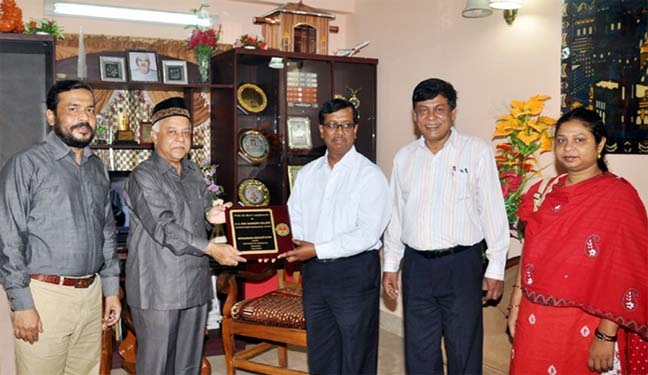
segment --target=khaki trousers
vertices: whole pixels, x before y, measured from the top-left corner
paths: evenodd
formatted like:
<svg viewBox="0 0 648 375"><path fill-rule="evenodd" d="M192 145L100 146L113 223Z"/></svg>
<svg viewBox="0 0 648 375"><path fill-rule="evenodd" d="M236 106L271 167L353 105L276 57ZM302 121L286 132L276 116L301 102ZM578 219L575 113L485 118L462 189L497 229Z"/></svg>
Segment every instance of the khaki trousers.
<svg viewBox="0 0 648 375"><path fill-rule="evenodd" d="M14 344L14 337L7 294L1 284L0 286L0 375L12 375L16 374Z"/></svg>
<svg viewBox="0 0 648 375"><path fill-rule="evenodd" d="M21 340L15 340L16 350L16 362L19 375L90 375L99 373L101 344L102 294L100 278L96 277L92 285L85 289L56 285L35 280L31 280L30 287L43 327L43 332L39 334L39 339L33 345Z"/></svg>

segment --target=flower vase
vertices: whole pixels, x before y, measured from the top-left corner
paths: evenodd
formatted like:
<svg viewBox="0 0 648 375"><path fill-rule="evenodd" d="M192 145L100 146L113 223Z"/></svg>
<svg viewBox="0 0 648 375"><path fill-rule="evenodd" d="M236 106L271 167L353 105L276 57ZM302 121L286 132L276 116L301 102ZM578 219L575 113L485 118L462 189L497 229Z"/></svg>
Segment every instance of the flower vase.
<svg viewBox="0 0 648 375"><path fill-rule="evenodd" d="M200 50L200 52L197 48L195 55L198 67L199 79L200 83L209 83L209 69L211 54L211 47L210 49Z"/></svg>

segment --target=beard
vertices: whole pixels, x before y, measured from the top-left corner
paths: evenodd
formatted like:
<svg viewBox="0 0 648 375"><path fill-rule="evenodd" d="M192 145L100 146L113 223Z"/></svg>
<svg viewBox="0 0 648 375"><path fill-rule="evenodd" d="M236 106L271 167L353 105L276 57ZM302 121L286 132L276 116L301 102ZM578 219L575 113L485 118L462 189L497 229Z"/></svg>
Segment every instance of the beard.
<svg viewBox="0 0 648 375"><path fill-rule="evenodd" d="M89 145L92 141L95 135L96 130L91 127L88 122L81 122L71 126L68 132L65 132L57 119L53 129L55 133L64 143L70 147L83 148ZM90 137L86 140L76 138L73 134L74 130L81 127L86 127L91 131Z"/></svg>

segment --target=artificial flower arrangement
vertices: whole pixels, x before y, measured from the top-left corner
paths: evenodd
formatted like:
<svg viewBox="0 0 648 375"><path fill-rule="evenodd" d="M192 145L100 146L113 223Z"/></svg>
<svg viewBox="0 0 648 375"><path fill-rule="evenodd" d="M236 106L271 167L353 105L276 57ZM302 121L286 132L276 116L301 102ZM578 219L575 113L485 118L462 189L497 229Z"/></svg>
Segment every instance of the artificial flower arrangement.
<svg viewBox="0 0 648 375"><path fill-rule="evenodd" d="M541 168L537 168L538 161L536 155L551 151L552 147L553 130L556 123L556 119L541 115L545 103L551 97L542 95L532 96L527 102L513 100L511 104L511 113L499 116L493 136L493 140L502 139L503 141L497 144L495 158L498 170L508 220L512 237L521 239L522 235L518 227L518 208L528 183L534 177L540 175Z"/></svg>
<svg viewBox="0 0 648 375"><path fill-rule="evenodd" d="M184 27L193 29L187 41L187 47L194 52L198 66L201 82L207 82L208 78L208 73L209 61L221 35L222 29L220 24L217 25L212 23L210 26L190 25ZM198 18L205 19L211 19L205 8L209 5L202 4L198 9L192 9L192 11Z"/></svg>
<svg viewBox="0 0 648 375"><path fill-rule="evenodd" d="M208 159L203 160L199 166L204 176L204 180L207 186L207 188L212 199L215 202L222 199L225 193L223 187L217 183L217 178L216 174L218 167L218 165L211 164Z"/></svg>
<svg viewBox="0 0 648 375"><path fill-rule="evenodd" d="M22 19L22 9L16 5L15 0L2 0L0 3L0 32L4 32L8 33L11 32L20 33L24 32L24 27Z"/></svg>
<svg viewBox="0 0 648 375"><path fill-rule="evenodd" d="M57 24L55 20L45 18L41 20L31 20L24 25L26 34L46 33L54 36L58 39L63 39L63 28Z"/></svg>
<svg viewBox="0 0 648 375"><path fill-rule="evenodd" d="M224 204L224 195L225 195L223 187L217 183L217 179L216 174L218 166L211 163L206 159L204 159L199 166L204 176L204 180L207 186L207 189L212 200L212 206L219 206ZM210 241L218 243L226 242L225 232L222 224L215 224L210 235Z"/></svg>
<svg viewBox="0 0 648 375"><path fill-rule="evenodd" d="M254 48L262 49L266 49L267 45L262 38L257 36L253 36L249 34L243 34L235 43L235 47Z"/></svg>

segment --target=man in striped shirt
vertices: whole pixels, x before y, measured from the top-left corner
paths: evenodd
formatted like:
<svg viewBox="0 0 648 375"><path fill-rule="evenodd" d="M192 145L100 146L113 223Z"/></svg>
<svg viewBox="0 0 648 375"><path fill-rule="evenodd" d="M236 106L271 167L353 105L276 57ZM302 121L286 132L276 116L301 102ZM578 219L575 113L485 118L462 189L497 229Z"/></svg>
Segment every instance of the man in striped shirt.
<svg viewBox="0 0 648 375"><path fill-rule="evenodd" d="M418 84L413 93L413 119L422 137L402 148L395 156L390 184L394 206L391 221L385 233L383 287L390 298L397 298L399 291L398 272L402 258L402 280L405 333L406 370L408 374L443 374L440 338L444 337L448 363L448 374L481 374L483 333L482 314L482 301L500 298L502 291L505 265L509 240L508 224L496 166L490 146L479 138L459 134L454 127L456 112L456 92L452 85L440 79L428 79ZM487 243L489 265L483 274L482 254Z"/></svg>

